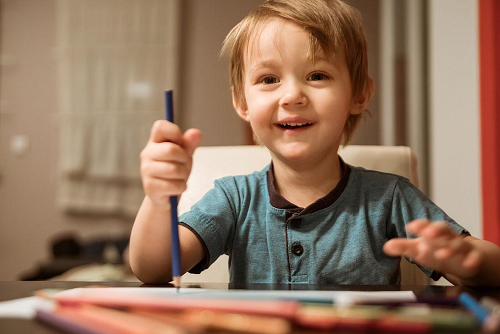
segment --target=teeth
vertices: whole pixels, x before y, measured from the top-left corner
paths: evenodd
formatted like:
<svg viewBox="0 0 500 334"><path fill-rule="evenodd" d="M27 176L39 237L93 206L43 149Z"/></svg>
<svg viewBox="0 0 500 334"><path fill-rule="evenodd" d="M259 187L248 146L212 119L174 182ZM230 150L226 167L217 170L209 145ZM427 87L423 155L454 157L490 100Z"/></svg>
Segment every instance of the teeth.
<svg viewBox="0 0 500 334"><path fill-rule="evenodd" d="M299 127L305 125L309 125L312 123L283 123L280 125L285 126L290 126L294 127L299 126Z"/></svg>

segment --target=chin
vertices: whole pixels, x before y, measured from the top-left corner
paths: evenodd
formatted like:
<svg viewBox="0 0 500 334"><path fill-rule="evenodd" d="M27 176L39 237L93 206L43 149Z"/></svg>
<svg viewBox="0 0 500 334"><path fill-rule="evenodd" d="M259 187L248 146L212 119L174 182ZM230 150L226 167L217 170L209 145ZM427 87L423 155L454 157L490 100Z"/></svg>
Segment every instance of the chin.
<svg viewBox="0 0 500 334"><path fill-rule="evenodd" d="M310 151L307 149L297 148L293 148L295 149L290 149L278 151L277 155L281 157L285 160L292 162L299 162L306 161L311 158L310 157Z"/></svg>

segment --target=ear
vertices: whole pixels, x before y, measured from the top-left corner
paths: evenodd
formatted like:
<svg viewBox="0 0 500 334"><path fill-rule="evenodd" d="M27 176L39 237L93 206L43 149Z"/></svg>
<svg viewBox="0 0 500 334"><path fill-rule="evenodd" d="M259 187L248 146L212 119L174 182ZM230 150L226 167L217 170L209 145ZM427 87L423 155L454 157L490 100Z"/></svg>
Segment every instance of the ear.
<svg viewBox="0 0 500 334"><path fill-rule="evenodd" d="M232 88L232 100L233 106L239 116L244 120L248 122L249 122L248 109L245 101L238 101L237 97L236 97L234 92L234 88Z"/></svg>
<svg viewBox="0 0 500 334"><path fill-rule="evenodd" d="M367 109L370 103L374 93L375 88L374 85L372 78L370 77L364 92L358 96L353 98L353 102L350 114L356 115L361 113Z"/></svg>

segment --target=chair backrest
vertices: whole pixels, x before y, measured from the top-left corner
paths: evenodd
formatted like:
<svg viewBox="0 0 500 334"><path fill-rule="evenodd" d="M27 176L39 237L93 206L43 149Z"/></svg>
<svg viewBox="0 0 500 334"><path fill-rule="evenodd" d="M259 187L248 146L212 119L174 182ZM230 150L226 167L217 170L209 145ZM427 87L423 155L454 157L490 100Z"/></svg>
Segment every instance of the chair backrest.
<svg viewBox="0 0 500 334"><path fill-rule="evenodd" d="M186 191L182 194L178 209L180 214L186 211L213 187L213 180L229 175L249 174L256 170L260 170L270 163L271 158L268 150L264 147L256 145L248 145L246 146L202 146L196 150L193 159L193 166ZM339 153L346 162L354 166L361 166L366 168L400 175L405 177L418 186L416 155L408 147L400 146L371 146L351 145L340 148ZM228 263L228 256L223 255L208 269L198 275L186 273L183 277L183 282L221 282L225 283L229 282ZM413 285L428 284L430 280L414 265L405 260L401 261L402 285Z"/></svg>

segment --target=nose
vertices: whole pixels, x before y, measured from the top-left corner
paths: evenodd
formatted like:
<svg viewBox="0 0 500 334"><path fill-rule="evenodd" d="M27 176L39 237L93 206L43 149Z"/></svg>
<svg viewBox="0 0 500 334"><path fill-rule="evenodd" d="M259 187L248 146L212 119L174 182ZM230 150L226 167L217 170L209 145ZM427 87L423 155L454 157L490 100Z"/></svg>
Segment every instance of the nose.
<svg viewBox="0 0 500 334"><path fill-rule="evenodd" d="M303 91L298 83L292 82L285 86L284 89L283 94L280 100L280 106L284 107L299 106L303 106L307 105L307 98Z"/></svg>

